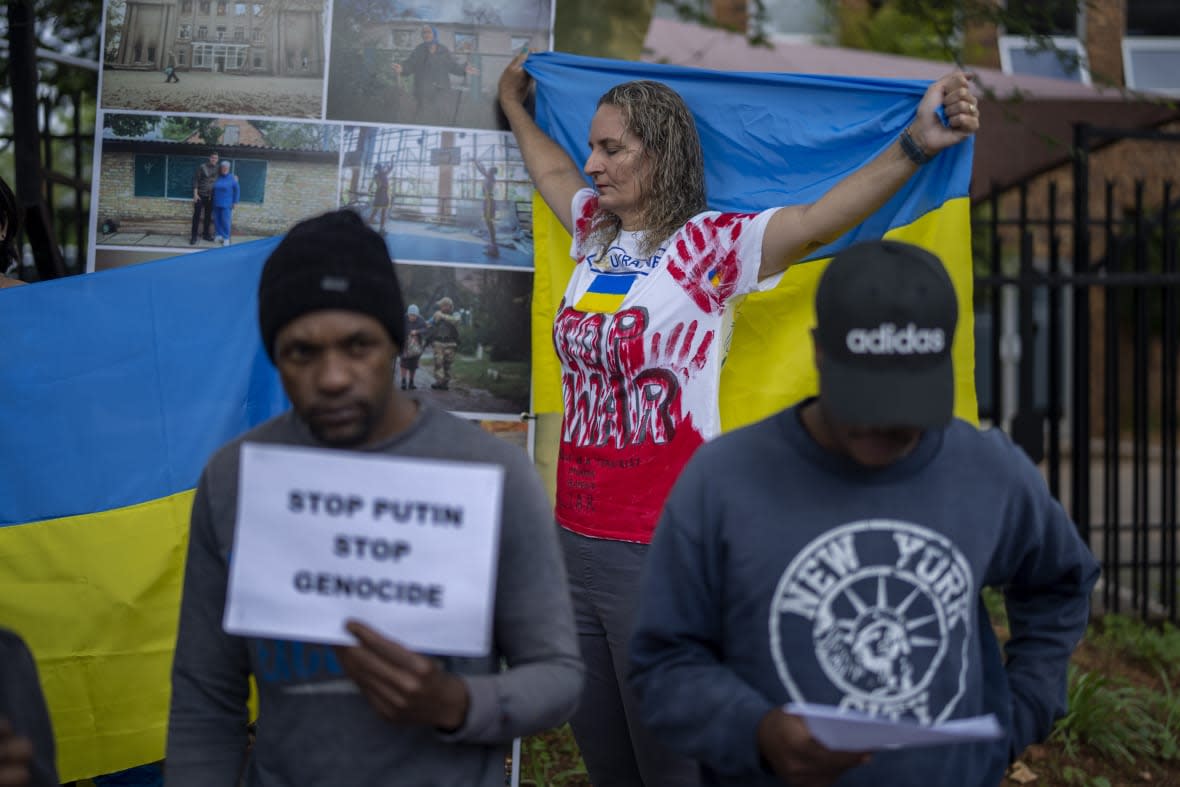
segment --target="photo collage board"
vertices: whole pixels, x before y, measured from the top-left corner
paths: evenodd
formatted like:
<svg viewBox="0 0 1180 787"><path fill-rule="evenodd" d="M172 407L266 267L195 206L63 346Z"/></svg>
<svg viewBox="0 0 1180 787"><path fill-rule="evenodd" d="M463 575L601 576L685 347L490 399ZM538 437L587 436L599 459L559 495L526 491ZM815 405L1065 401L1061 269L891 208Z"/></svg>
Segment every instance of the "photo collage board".
<svg viewBox="0 0 1180 787"><path fill-rule="evenodd" d="M419 358L400 359L396 379L444 408L483 421L510 439L528 443L522 415L530 410L530 311L533 271L532 186L517 147L498 110L496 95L500 75L516 53L552 48L553 0L296 0L106 0L91 223L93 246L87 270L96 271L280 235L301 219L340 208L352 209L385 238L401 279L409 326L421 322ZM454 323L458 314L458 341L452 358L434 357L443 322Z"/></svg>

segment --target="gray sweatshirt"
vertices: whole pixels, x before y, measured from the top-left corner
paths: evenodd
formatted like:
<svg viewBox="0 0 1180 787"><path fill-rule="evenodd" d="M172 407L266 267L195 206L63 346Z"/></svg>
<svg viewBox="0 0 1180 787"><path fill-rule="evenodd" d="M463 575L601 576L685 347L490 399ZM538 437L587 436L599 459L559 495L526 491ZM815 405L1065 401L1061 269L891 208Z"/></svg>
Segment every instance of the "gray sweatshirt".
<svg viewBox="0 0 1180 787"><path fill-rule="evenodd" d="M221 448L205 467L194 501L173 675L165 778L169 787L235 785L245 760L244 784L261 787L277 785L504 785L504 751L509 740L561 724L572 714L582 687L582 672L563 567L557 546L551 506L525 453L468 422L422 403L412 428L369 450L390 456L472 461L501 465L505 470L498 569L494 606L493 653L483 658L441 658L446 668L465 679L471 702L464 726L447 735L427 727L389 723L377 715L344 672L329 645L235 637L221 630L238 492L239 449L243 442L300 446L317 446L305 425L291 411L267 422ZM251 675L258 684L259 712L256 743L247 758L247 699Z"/></svg>
<svg viewBox="0 0 1180 787"><path fill-rule="evenodd" d="M29 784L33 787L54 787L59 784L55 764L55 742L50 719L42 691L35 662L26 644L15 632L0 627L0 719L7 720L16 736L27 738L33 746L33 759L29 766L30 776Z"/></svg>

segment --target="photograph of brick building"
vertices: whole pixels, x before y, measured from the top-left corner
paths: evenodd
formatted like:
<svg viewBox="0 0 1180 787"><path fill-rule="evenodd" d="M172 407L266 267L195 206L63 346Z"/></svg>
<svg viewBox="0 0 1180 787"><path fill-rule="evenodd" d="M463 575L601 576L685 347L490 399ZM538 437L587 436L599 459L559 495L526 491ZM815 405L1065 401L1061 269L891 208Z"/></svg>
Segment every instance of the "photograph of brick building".
<svg viewBox="0 0 1180 787"><path fill-rule="evenodd" d="M215 245L199 236L195 245L189 242L194 210L194 173L216 152L238 181L240 200L232 211L232 235L234 243L281 234L299 220L337 207L340 127L334 124L317 124L238 118L204 118L106 113L101 141L99 185L95 213L96 243L101 247L166 248L185 251Z"/></svg>
<svg viewBox="0 0 1180 787"><path fill-rule="evenodd" d="M259 116L321 117L325 64L325 8L323 0L259 0L251 3L228 0L107 0L101 99L104 108L244 114Z"/></svg>
<svg viewBox="0 0 1180 787"><path fill-rule="evenodd" d="M496 91L501 72L520 50L541 51L549 48L552 10L551 0L513 0L497 5L462 4L446 0L423 6L398 0L381 5L355 0L337 0L333 6L331 62L329 68L326 116L336 120L497 129Z"/></svg>

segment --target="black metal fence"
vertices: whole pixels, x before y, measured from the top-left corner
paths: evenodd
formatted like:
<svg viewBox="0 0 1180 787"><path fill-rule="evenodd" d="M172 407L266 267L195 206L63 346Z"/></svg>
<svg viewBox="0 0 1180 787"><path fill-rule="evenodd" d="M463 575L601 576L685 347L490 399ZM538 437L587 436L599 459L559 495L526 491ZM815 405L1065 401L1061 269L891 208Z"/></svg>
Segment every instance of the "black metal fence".
<svg viewBox="0 0 1180 787"><path fill-rule="evenodd" d="M1071 218L1057 215L1064 197L1058 183L1024 184L977 207L976 223L988 229L976 259L977 377L982 417L1007 428L1015 441L1041 464L1052 493L1064 504L1104 568L1100 594L1105 610L1178 622L1177 493L1177 362L1180 351L1180 272L1176 261L1180 232L1180 191L1167 182L1149 184L1141 181L1121 190L1112 182L1101 183L1102 210L1091 210L1090 153L1101 144L1132 139L1166 143L1180 142L1180 134L1076 127Z"/></svg>
<svg viewBox="0 0 1180 787"><path fill-rule="evenodd" d="M7 5L9 86L11 97L11 133L0 136L0 144L13 152L15 178L9 185L15 190L22 221L21 246L29 248L28 264L18 272L23 280L48 279L83 271L87 256L91 163L94 136L93 117L96 104L98 63L78 57L37 48L32 2L12 2Z"/></svg>

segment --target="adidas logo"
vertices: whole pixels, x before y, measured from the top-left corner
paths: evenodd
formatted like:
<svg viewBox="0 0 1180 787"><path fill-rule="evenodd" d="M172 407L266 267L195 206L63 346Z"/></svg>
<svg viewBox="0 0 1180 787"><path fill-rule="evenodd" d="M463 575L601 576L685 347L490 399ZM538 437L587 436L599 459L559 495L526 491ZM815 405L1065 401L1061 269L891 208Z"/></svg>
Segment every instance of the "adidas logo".
<svg viewBox="0 0 1180 787"><path fill-rule="evenodd" d="M913 322L899 330L893 323L884 323L875 329L853 329L846 335L846 345L851 352L858 354L891 355L932 354L942 352L946 346L946 334L941 328L929 329L919 329Z"/></svg>

